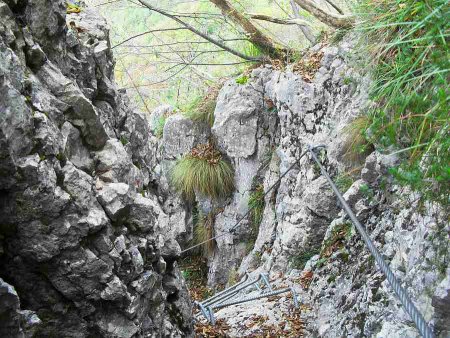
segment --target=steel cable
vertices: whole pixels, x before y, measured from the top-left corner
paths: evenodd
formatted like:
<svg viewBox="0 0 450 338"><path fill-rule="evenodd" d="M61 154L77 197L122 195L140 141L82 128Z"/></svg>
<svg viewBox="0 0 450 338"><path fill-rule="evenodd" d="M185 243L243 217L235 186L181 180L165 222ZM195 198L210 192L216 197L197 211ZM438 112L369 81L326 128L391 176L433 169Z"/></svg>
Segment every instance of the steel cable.
<svg viewBox="0 0 450 338"><path fill-rule="evenodd" d="M326 178L332 189L338 198L343 208L355 226L364 241L370 252L374 257L381 270L384 274L407 312L413 320L422 336L426 338L430 338L434 337L434 334L422 315L418 310L409 297L405 289L404 289L378 251L363 226L358 220L329 175L321 163L313 150L319 147L308 148L314 160L320 168L322 175Z"/></svg>
<svg viewBox="0 0 450 338"><path fill-rule="evenodd" d="M415 324L421 334L425 338L434 338L435 336L431 328L430 328L422 315L411 300L407 293L395 276L376 248L363 226L358 220L329 175L319 160L314 150L318 148L326 148L322 145L311 147L310 145L307 150L303 152L300 156L277 180L263 195L264 198L274 187L278 185L288 172L294 168L305 154L310 152L313 159L319 167L322 174L327 180L342 206L344 210L350 218L381 270L385 275L392 288L403 306ZM228 231L181 251L183 253L200 246L212 240L219 238L228 234L232 234L241 221L245 219L253 209L250 208ZM232 304L224 303L227 306Z"/></svg>
<svg viewBox="0 0 450 338"><path fill-rule="evenodd" d="M238 220L228 231L216 236L209 238L209 239L188 248L181 251L181 254L191 250L211 241L229 234L232 234L240 223L243 220L248 217L248 216L253 209L254 208L249 208L247 212L240 218ZM304 156L308 153L309 149L308 150L303 152L297 160L286 170L268 190L264 193L263 197L265 198L272 189L280 183L282 179L286 176L287 173L293 169Z"/></svg>

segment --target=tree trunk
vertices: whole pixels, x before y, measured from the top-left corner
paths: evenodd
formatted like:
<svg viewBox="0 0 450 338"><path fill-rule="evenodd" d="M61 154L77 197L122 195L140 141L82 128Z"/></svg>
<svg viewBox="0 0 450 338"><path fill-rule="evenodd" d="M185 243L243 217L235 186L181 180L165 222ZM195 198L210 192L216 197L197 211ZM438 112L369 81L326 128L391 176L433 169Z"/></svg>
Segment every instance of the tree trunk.
<svg viewBox="0 0 450 338"><path fill-rule="evenodd" d="M307 11L313 15L318 19L329 26L336 28L348 28L354 26L354 17L350 16L337 15L325 12L325 11L316 5L313 1L309 0L294 0L301 8Z"/></svg>
<svg viewBox="0 0 450 338"><path fill-rule="evenodd" d="M258 47L266 54L277 57L282 55L283 49L277 47L273 41L267 36L261 32L258 28L254 26L252 22L249 20L232 6L228 0L209 0L221 10L223 14L230 18L233 22L243 28L248 35L248 40Z"/></svg>

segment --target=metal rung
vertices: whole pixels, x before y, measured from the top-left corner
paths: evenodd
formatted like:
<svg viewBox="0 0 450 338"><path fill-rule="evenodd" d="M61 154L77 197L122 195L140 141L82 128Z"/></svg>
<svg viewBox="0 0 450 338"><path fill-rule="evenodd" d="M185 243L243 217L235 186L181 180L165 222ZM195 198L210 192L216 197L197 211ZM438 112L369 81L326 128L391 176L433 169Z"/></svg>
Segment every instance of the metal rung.
<svg viewBox="0 0 450 338"><path fill-rule="evenodd" d="M218 306L223 307L224 305L234 301L234 298L238 296L242 291L254 285L258 291L260 295L265 294L272 292L272 288L266 274L262 273L254 280L248 281L248 274L246 273L243 279L238 283L224 290L209 298L202 302L195 301L194 304L198 306L203 314L209 321L211 317L213 318L212 308L216 308ZM265 285L265 288L262 288L257 284L261 282Z"/></svg>
<svg viewBox="0 0 450 338"><path fill-rule="evenodd" d="M298 301L297 296L293 288L284 288L286 289L277 290L265 293L250 297L232 301L220 304L213 306L208 306L203 314L208 313L209 317L207 317L212 325L216 325L215 324L214 310L223 308L228 306L235 305L255 300L280 294L288 292L291 292L293 296L294 307L298 309Z"/></svg>

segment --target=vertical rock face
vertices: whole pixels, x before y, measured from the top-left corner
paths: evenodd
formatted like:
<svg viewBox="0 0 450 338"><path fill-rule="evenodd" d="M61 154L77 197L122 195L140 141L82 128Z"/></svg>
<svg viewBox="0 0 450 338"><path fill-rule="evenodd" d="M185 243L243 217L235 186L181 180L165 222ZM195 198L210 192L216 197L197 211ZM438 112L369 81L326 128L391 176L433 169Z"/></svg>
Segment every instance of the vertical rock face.
<svg viewBox="0 0 450 338"><path fill-rule="evenodd" d="M146 117L130 108L125 95L116 88L113 75L114 66L106 23L92 10L81 6L80 13L66 14L66 2L45 0L11 1L0 1L0 321L0 336L5 337L89 337L109 337L192 336L191 307L184 282L180 276L176 261L180 251L179 244L169 235L170 221L150 187L151 183L151 170L156 164L154 142Z"/></svg>
<svg viewBox="0 0 450 338"><path fill-rule="evenodd" d="M212 201L197 195L197 206L205 212L210 211L213 202L221 211L215 216L214 229L217 238L214 252L209 258L209 285L227 284L229 275L266 271L278 285L291 285L300 295L300 301L311 310L303 313L306 333L311 336L332 337L350 336L417 337L418 332L408 315L403 311L391 288L339 206L327 182L309 156L299 158L309 145L326 144L326 151L319 154L327 170L337 181L344 176L353 178L348 182L339 186L350 206L367 229L376 246L407 289L417 307L434 327L437 335L447 337L449 333L449 261L448 214L438 205L420 202L418 196L404 188L394 185L387 170L398 162L398 158L377 152L370 147L368 152L359 158L349 159L346 155L349 142L347 125L367 108L369 79L360 75L353 65L355 36L348 36L337 46L319 45L310 50L302 62L315 61L313 76L296 72L296 67L282 71L267 65L253 70L247 84L238 84L233 80L226 82L218 96L211 135L223 154L232 164L235 171L235 192L223 201ZM160 179L166 182L174 159L187 152L204 139L205 131L199 132L180 116L173 116L164 129L163 144L170 143L163 162ZM231 229L248 210L250 193L261 183L266 193L274 184L273 190L266 195L263 216L255 238L251 238L251 217L244 219L232 234ZM192 224L189 209L171 209L170 218L184 219L188 239ZM232 323L241 322L246 319L231 311L222 315L219 310L217 316ZM252 333L238 326L234 332ZM169 188L167 201L176 198ZM283 175L293 165L293 169Z"/></svg>

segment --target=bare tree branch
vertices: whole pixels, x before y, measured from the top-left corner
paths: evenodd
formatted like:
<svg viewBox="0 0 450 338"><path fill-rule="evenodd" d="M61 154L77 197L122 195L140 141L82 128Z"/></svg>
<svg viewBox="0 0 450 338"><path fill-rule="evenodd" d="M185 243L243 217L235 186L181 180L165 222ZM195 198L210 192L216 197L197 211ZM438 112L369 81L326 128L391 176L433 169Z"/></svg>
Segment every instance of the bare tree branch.
<svg viewBox="0 0 450 338"><path fill-rule="evenodd" d="M278 24L287 25L309 26L308 22L304 20L300 19L286 19L278 18L267 15L260 14L246 13L249 17L253 19L258 20L266 21Z"/></svg>
<svg viewBox="0 0 450 338"><path fill-rule="evenodd" d="M184 27L179 27L175 28L171 28L161 29L151 30L141 33L135 35L130 37L111 47L111 49L113 49L135 38L148 34L156 32L170 31L179 30L185 30L188 28Z"/></svg>
<svg viewBox="0 0 450 338"><path fill-rule="evenodd" d="M250 57L246 55L227 46L223 43L198 30L189 24L180 19L176 16L168 13L155 7L145 0L138 0L142 5L146 7L150 10L154 11L172 19L204 39L226 50L232 54L241 58L245 60L254 61L261 61L261 58Z"/></svg>
<svg viewBox="0 0 450 338"><path fill-rule="evenodd" d="M133 87L136 91L142 102L149 115L151 114L151 112L148 107L146 102L139 90L135 83L134 83L133 79L125 65L123 61L121 61L123 68L125 72L129 78L131 83Z"/></svg>
<svg viewBox="0 0 450 338"><path fill-rule="evenodd" d="M325 0L328 4L332 6L339 14L344 15L344 13L333 1L329 0Z"/></svg>
<svg viewBox="0 0 450 338"><path fill-rule="evenodd" d="M354 16L335 15L327 12L322 9L311 0L294 0L301 8L307 11L313 15L318 19L329 26L336 28L348 28L354 26Z"/></svg>
<svg viewBox="0 0 450 338"><path fill-rule="evenodd" d="M315 40L315 37L312 30L309 26L299 26L301 31L310 42L312 44L314 44ZM300 19L300 14L298 5L296 4L294 0L290 0L290 4L294 14L294 16L296 19Z"/></svg>
<svg viewBox="0 0 450 338"><path fill-rule="evenodd" d="M185 44L206 44L211 43L208 41L177 41L177 42L148 45L122 45L119 47L126 48L151 48L168 46L172 45ZM221 39L224 41L248 41L248 39L246 38L236 38L232 39Z"/></svg>

